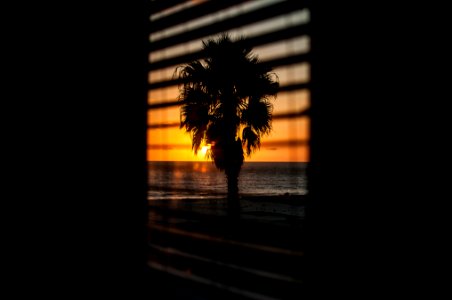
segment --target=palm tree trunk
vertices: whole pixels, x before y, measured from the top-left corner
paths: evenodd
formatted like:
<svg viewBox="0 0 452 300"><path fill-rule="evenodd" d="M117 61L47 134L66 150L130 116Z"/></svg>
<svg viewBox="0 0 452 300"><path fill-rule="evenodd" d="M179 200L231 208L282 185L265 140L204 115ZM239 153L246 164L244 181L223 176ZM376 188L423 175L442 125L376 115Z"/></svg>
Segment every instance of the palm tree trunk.
<svg viewBox="0 0 452 300"><path fill-rule="evenodd" d="M238 189L238 179L241 167L243 163L243 151L241 141L236 139L238 124L239 124L238 120L237 111L238 99L234 95L234 87L230 86L224 90L224 113L223 117L225 122L225 138L226 144L224 149L225 151L225 160L226 162L225 171L227 179L228 191L228 214L233 217L238 217L240 213L240 207Z"/></svg>
<svg viewBox="0 0 452 300"><path fill-rule="evenodd" d="M237 217L240 213L240 207L238 189L238 178L240 170L240 169L235 168L234 167L226 169L227 184L228 190L227 198L228 202L228 214L233 217Z"/></svg>

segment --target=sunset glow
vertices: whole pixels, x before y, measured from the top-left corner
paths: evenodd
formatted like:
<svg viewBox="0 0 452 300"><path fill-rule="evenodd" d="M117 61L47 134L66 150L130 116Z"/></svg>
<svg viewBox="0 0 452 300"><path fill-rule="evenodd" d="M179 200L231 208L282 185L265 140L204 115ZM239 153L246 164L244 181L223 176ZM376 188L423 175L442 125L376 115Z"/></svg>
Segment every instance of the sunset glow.
<svg viewBox="0 0 452 300"><path fill-rule="evenodd" d="M207 150L211 149L210 148L210 144L206 146L203 146L200 152L201 155L205 156L207 152Z"/></svg>
<svg viewBox="0 0 452 300"><path fill-rule="evenodd" d="M245 156L245 161L305 162L309 160L309 135L310 118L303 113L310 107L311 97L309 88L299 86L310 81L310 65L308 61L300 59L287 63L276 65L273 70L277 74L281 90L273 102L273 112L272 131L261 138L261 147L249 157ZM148 93L148 103L151 107L148 111L147 157L149 161L207 161L206 154L211 145L203 145L196 155L193 151L191 137L184 129L180 129L180 121L179 88L176 83L164 84L174 78L176 68L185 63L178 63L173 65L168 63L159 67L151 68L148 79L149 83L154 86ZM281 1L277 0L263 0L246 2L232 6L220 11L193 19L187 23L181 23L160 31L153 32L150 36L151 45L167 38L175 37L188 31L209 26L220 20L224 20ZM308 9L300 9L272 17L239 27L233 27L227 32L233 37L243 36L251 38L301 26L310 22L310 13ZM253 51L263 62L282 59L303 55L310 52L310 37L304 32L290 36L283 40L278 39L255 46ZM163 62L184 55L197 52L202 48L202 40L216 36L212 35L172 44L167 47L158 48L150 52L149 57L150 64ZM194 1L188 1L185 5L176 6L172 9L182 10L200 3ZM174 12L168 10L152 16L153 20L161 18ZM294 88L283 88L298 85Z"/></svg>

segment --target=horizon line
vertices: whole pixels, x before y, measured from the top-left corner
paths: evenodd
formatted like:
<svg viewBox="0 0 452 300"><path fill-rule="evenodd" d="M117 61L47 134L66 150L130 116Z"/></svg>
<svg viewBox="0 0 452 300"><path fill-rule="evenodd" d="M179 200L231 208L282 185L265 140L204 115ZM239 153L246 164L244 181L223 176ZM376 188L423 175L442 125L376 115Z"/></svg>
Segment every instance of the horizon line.
<svg viewBox="0 0 452 300"><path fill-rule="evenodd" d="M189 162L214 163L213 161L205 160L206 161L192 160L147 160L147 162ZM309 161L245 161L242 163L256 163L254 162L260 163L264 162L279 163L309 163Z"/></svg>

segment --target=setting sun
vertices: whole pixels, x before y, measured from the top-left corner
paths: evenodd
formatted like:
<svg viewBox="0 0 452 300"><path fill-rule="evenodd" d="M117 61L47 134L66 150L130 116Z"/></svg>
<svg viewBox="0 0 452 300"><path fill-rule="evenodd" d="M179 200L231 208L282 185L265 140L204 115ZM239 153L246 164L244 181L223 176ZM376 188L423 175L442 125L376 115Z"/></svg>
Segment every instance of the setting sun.
<svg viewBox="0 0 452 300"><path fill-rule="evenodd" d="M203 156L205 156L208 149L209 150L211 146L210 144L207 145L202 147L201 151L200 151Z"/></svg>

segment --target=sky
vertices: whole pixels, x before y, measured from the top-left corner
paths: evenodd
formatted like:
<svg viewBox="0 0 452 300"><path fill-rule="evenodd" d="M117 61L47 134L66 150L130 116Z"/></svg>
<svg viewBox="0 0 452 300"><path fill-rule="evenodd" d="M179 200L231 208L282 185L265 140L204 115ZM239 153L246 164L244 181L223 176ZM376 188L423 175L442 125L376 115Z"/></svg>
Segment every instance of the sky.
<svg viewBox="0 0 452 300"><path fill-rule="evenodd" d="M202 150L196 156L191 149L191 140L189 134L178 126L180 121L179 106L172 106L168 108L153 109L148 111L148 161L207 161ZM309 139L309 117L302 117L294 119L284 119L276 118L272 123L273 131L268 135L261 138L262 144L260 150L253 153L251 157L245 157L245 161L309 161L309 149L305 142ZM306 10L302 10L231 30L229 34L233 37L241 35L248 37L308 22L310 16ZM219 13L194 20L189 24L178 25L163 31L154 33L150 36L151 42L182 32L188 28L194 29L198 26L206 26L216 20L233 16L240 12L251 10L271 2L279 2L279 0L263 0L246 2ZM272 43L253 48L253 52L263 61L276 58L309 52L310 39L306 36L299 36L282 42ZM302 111L310 107L310 94L308 89L287 92L279 92L273 103L273 115ZM288 66L276 68L272 70L278 75L280 86L308 82L310 76L309 63L300 63ZM150 63L166 58L201 49L204 37L197 40L150 53ZM148 103L152 104L176 101L178 96L178 86L173 86L165 88L150 90L148 94ZM149 82L153 83L171 79L177 66L170 67L153 71L149 73Z"/></svg>

